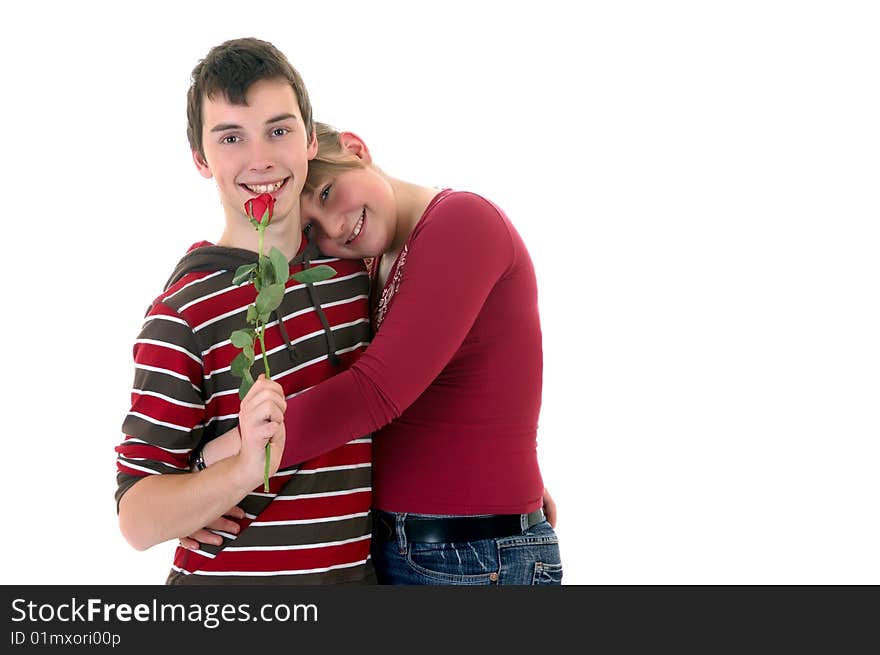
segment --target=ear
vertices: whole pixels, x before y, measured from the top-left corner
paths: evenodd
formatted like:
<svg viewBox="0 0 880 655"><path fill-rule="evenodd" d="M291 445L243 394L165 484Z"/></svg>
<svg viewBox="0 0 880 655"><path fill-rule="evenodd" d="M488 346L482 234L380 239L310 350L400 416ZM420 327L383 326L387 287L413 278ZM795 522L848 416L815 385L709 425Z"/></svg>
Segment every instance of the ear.
<svg viewBox="0 0 880 655"><path fill-rule="evenodd" d="M201 154L197 151L193 150L192 153L193 160L199 172L204 178L209 179L213 177L213 175L207 163Z"/></svg>
<svg viewBox="0 0 880 655"><path fill-rule="evenodd" d="M314 128L313 129L310 141L307 146L307 158L310 162L312 160L316 157L318 150L318 144L316 136L316 132Z"/></svg>
<svg viewBox="0 0 880 655"><path fill-rule="evenodd" d="M372 159L369 151L363 140L355 134L351 132L342 132L339 136L339 143L342 148L368 164L372 164Z"/></svg>

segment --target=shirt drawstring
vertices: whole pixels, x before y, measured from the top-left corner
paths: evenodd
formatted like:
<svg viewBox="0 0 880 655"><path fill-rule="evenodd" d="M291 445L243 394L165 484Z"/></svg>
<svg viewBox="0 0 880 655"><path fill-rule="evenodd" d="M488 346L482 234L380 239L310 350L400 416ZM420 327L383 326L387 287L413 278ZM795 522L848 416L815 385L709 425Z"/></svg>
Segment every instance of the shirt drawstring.
<svg viewBox="0 0 880 655"><path fill-rule="evenodd" d="M323 327L327 346L328 360L333 367L339 367L340 361L336 350L334 334L330 328L328 320L322 308L315 289L313 283L306 283L307 291L314 307ZM305 233L309 242L303 253L303 267L308 269L311 265L311 259L313 255L317 253L317 248L311 237L311 232L310 230Z"/></svg>

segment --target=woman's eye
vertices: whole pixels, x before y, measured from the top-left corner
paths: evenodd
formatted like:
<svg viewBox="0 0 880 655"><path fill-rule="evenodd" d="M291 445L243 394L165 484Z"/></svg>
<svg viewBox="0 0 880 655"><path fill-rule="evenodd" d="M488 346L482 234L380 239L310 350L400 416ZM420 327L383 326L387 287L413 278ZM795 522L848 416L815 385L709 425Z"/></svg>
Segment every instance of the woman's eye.
<svg viewBox="0 0 880 655"><path fill-rule="evenodd" d="M229 135L222 138L221 142L225 144L232 144L236 143L240 140L238 136L233 135Z"/></svg>
<svg viewBox="0 0 880 655"><path fill-rule="evenodd" d="M325 202L329 194L332 185L328 185L321 191L320 195L320 199L322 203Z"/></svg>
<svg viewBox="0 0 880 655"><path fill-rule="evenodd" d="M290 130L286 128L276 128L272 130L271 134L274 136L283 136L287 134Z"/></svg>

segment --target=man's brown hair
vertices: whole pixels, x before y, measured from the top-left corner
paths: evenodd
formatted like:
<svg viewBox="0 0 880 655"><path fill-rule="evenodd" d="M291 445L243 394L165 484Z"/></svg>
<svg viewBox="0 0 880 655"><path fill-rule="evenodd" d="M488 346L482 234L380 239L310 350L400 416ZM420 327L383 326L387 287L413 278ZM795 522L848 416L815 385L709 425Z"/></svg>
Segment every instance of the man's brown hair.
<svg viewBox="0 0 880 655"><path fill-rule="evenodd" d="M270 43L254 38L242 38L227 41L211 49L192 71L190 87L187 96L187 135L191 149L204 158L202 135L202 104L205 97L212 99L218 94L223 94L230 104L246 105L246 94L252 84L263 79L281 78L289 82L297 96L302 119L309 142L314 130L311 105L305 85L300 75L283 54Z"/></svg>

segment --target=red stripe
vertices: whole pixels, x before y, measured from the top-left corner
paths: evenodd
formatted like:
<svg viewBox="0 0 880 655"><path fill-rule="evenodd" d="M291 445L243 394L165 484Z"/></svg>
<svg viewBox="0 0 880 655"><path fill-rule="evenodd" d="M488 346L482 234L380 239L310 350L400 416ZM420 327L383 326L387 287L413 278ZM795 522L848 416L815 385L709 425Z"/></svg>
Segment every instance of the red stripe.
<svg viewBox="0 0 880 655"><path fill-rule="evenodd" d="M130 468L120 461L118 459L116 463L118 472L133 476L140 477L144 477L149 474L143 471Z"/></svg>
<svg viewBox="0 0 880 655"><path fill-rule="evenodd" d="M196 386L201 386L202 380L202 366L186 354L174 349L151 344L137 343L134 348L135 363L172 371L185 376Z"/></svg>
<svg viewBox="0 0 880 655"><path fill-rule="evenodd" d="M248 284L237 288L229 287L227 291L208 298L204 296L197 300L191 305L185 308L182 314L195 331L204 323L212 320L223 314L239 310L246 311L247 306L255 301L256 295L254 285Z"/></svg>
<svg viewBox="0 0 880 655"><path fill-rule="evenodd" d="M148 416L156 420L177 425L183 428L189 429L199 424L204 415L203 408L184 407L155 396L140 394L133 390L132 395L132 411Z"/></svg>
<svg viewBox="0 0 880 655"><path fill-rule="evenodd" d="M228 548L222 551L212 560L201 558L203 562L197 567L202 570L218 572L225 571L253 571L260 572L320 569L342 564L365 560L369 553L370 541L368 537L356 542L334 546L328 546L281 551L236 551ZM187 564L193 567L197 558L193 557Z"/></svg>
<svg viewBox="0 0 880 655"><path fill-rule="evenodd" d="M257 517L256 522L273 521L283 521L339 517L369 511L371 496L370 490L350 494L311 498L301 498L294 500L286 500L280 499L273 502Z"/></svg>
<svg viewBox="0 0 880 655"><path fill-rule="evenodd" d="M301 470L314 470L322 468L338 466L348 466L367 463L371 462L372 445L370 441L365 443L347 444L338 448L323 454L302 464Z"/></svg>

